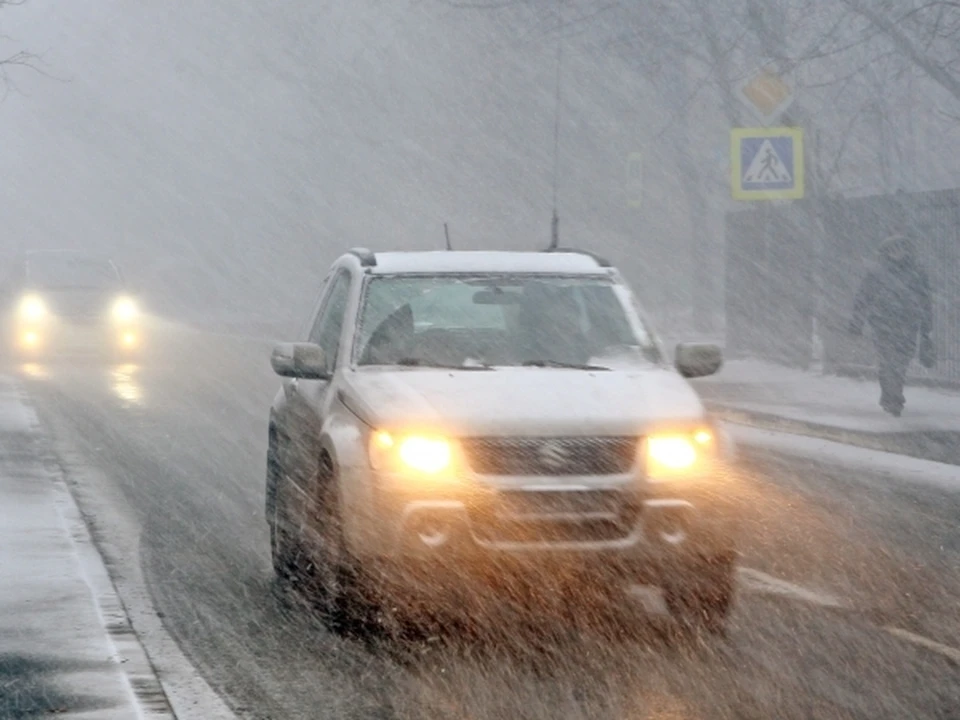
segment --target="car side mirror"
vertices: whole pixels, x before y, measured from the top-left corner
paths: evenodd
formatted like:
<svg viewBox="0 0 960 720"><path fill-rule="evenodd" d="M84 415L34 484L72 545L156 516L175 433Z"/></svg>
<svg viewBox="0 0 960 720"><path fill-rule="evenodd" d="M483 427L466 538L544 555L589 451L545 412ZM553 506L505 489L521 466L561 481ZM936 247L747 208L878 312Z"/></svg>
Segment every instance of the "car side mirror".
<svg viewBox="0 0 960 720"><path fill-rule="evenodd" d="M271 357L271 365L275 373L283 377L306 379L328 379L331 374L327 366L327 360L321 347L312 343L281 343L274 347Z"/></svg>
<svg viewBox="0 0 960 720"><path fill-rule="evenodd" d="M718 345L707 343L681 343L676 346L675 355L675 366L684 378L694 378L712 375L719 371L723 363L723 355L722 350Z"/></svg>

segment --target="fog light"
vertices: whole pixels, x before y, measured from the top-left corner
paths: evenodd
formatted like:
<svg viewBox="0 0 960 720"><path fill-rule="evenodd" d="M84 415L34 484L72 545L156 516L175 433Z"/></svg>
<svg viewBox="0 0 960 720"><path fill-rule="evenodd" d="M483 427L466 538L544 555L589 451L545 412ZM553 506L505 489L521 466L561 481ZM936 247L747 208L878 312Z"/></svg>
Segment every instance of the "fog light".
<svg viewBox="0 0 960 720"><path fill-rule="evenodd" d="M125 347L129 348L135 346L137 342L137 338L136 334L131 332L126 332L121 337L121 344Z"/></svg>
<svg viewBox="0 0 960 720"><path fill-rule="evenodd" d="M418 517L413 523L412 530L423 544L432 548L441 546L450 540L452 532L452 525L449 518L432 514L425 514Z"/></svg>
<svg viewBox="0 0 960 720"><path fill-rule="evenodd" d="M28 331L23 333L21 337L21 344L25 347L36 347L39 343L39 337L38 333L32 331Z"/></svg>
<svg viewBox="0 0 960 720"><path fill-rule="evenodd" d="M684 540L688 532L690 520L688 512L684 510L672 509L664 512L658 524L658 529L661 540L669 544L678 544Z"/></svg>
<svg viewBox="0 0 960 720"><path fill-rule="evenodd" d="M673 546L680 545L687 539L693 520L693 508L687 502L671 500L653 500L646 503L647 510L645 528L648 537L651 541Z"/></svg>

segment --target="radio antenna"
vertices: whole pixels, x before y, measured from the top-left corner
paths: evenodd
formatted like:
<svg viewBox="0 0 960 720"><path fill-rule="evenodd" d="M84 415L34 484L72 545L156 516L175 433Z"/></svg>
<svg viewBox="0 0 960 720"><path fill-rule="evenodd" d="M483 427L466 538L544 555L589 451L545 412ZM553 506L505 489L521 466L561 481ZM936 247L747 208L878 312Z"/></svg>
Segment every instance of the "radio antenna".
<svg viewBox="0 0 960 720"><path fill-rule="evenodd" d="M563 43L562 26L563 17L562 10L562 0L557 0L556 12L557 24L556 80L555 91L554 156L552 188L553 212L551 226L551 234L550 249L556 249L559 245L558 187L559 169L559 142L561 99L561 80Z"/></svg>
<svg viewBox="0 0 960 720"><path fill-rule="evenodd" d="M448 227L448 223L444 222L444 228L446 243L446 250L450 251L452 248Z"/></svg>

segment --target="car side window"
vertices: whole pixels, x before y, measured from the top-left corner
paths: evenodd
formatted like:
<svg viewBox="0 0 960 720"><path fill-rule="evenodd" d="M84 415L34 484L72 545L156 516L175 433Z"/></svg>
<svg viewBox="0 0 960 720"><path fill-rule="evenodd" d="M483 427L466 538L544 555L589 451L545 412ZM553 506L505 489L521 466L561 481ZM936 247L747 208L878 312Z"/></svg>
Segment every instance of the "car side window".
<svg viewBox="0 0 960 720"><path fill-rule="evenodd" d="M319 323L323 314L322 311L326 304L329 289L334 279L334 273L330 272L322 281L309 312L303 320L298 335L298 340L309 341L313 335L315 326Z"/></svg>
<svg viewBox="0 0 960 720"><path fill-rule="evenodd" d="M333 368L336 364L339 350L339 346L349 294L350 284L350 276L348 271L341 271L334 279L329 295L319 312L309 337L309 341L318 345L322 348L327 359L328 367Z"/></svg>

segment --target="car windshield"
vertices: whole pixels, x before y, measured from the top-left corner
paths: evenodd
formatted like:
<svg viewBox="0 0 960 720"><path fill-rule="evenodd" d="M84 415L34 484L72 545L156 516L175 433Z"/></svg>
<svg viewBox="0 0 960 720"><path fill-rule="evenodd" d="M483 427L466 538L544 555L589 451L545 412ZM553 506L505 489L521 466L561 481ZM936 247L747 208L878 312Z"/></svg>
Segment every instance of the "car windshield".
<svg viewBox="0 0 960 720"><path fill-rule="evenodd" d="M438 275L374 277L369 280L363 300L354 356L358 365L409 365L450 367L535 365L545 367L606 367L597 359L622 356L654 359L656 353L650 336L637 316L629 311L616 284L607 277Z"/></svg>
<svg viewBox="0 0 960 720"><path fill-rule="evenodd" d="M26 262L26 277L31 286L44 289L84 288L95 289L112 289L120 285L121 279L114 265L107 260L78 255L64 254L30 258Z"/></svg>

